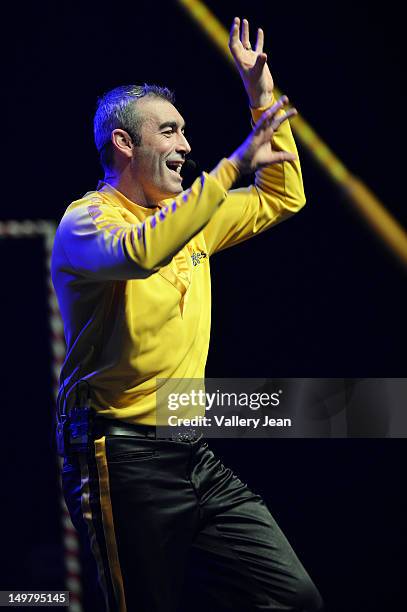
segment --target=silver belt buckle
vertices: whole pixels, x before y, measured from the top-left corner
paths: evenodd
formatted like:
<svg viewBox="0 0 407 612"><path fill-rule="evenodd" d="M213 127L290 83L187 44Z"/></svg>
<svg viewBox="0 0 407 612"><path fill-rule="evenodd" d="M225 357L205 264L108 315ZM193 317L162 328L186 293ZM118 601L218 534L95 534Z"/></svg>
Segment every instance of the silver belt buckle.
<svg viewBox="0 0 407 612"><path fill-rule="evenodd" d="M198 438L197 433L195 429L187 429L189 430L175 432L171 434L171 440L177 442L189 442L194 441Z"/></svg>

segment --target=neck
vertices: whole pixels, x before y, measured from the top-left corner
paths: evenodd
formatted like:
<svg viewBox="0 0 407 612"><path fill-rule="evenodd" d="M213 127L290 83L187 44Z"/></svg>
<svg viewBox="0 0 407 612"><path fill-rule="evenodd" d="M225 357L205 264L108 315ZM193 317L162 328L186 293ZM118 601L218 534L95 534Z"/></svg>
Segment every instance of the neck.
<svg viewBox="0 0 407 612"><path fill-rule="evenodd" d="M108 183L123 194L127 198L134 203L147 208L154 208L157 206L157 202L149 199L140 185L136 183L132 179L130 172L125 171L119 174L112 171L106 171L103 181Z"/></svg>

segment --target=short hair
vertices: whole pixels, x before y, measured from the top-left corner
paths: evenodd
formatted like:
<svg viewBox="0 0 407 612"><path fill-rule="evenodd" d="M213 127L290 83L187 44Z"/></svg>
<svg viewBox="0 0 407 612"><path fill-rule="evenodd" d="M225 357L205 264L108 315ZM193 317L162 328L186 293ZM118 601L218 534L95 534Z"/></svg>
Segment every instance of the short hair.
<svg viewBox="0 0 407 612"><path fill-rule="evenodd" d="M94 119L94 135L96 147L100 156L100 161L104 169L111 169L113 165L113 146L111 140L111 134L114 129L120 128L128 132L136 146L141 145L141 130L142 118L137 111L137 100L146 96L154 96L164 99L173 104L175 100L174 93L167 88L154 85L145 84L143 85L130 85L117 87L109 91L100 97L97 102L97 108Z"/></svg>

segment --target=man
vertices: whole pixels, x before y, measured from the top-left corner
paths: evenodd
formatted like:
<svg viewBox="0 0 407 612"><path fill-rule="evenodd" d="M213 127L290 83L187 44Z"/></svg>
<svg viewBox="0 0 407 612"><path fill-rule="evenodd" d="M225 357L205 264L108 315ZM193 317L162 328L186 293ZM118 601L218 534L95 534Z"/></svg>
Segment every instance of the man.
<svg viewBox="0 0 407 612"><path fill-rule="evenodd" d="M248 22L235 18L229 44L246 89L256 127L239 149L208 174L204 173L183 193L180 170L190 149L184 133L184 121L173 104L169 90L152 86L116 88L101 99L95 118L95 138L106 176L96 189L68 207L56 234L52 265L53 278L65 326L67 354L61 375L58 427L65 444L63 482L68 508L85 546L89 544L96 562L107 611L172 612L177 609L191 549L209 555L210 565L217 568L208 584L201 584L216 601L235 610L320 610L321 597L262 500L217 460L202 437L159 438L155 427L157 379L203 378L209 340L210 318L210 255L250 237L299 210L304 203L300 165L287 119L297 111L281 112L288 99L273 100L273 81L263 51L263 32L259 30L255 50L250 47ZM246 189L228 191L239 175L256 171L256 184Z"/></svg>

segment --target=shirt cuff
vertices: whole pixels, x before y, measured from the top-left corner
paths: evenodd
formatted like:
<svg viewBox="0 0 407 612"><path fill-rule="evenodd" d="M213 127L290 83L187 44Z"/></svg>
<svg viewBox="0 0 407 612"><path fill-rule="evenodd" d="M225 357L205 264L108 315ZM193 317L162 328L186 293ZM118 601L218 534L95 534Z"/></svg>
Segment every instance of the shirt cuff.
<svg viewBox="0 0 407 612"><path fill-rule="evenodd" d="M263 113L274 105L276 101L276 99L273 92L272 98L269 104L265 106L261 107L251 108L250 106L250 109L252 117L252 125L254 126L260 118Z"/></svg>
<svg viewBox="0 0 407 612"><path fill-rule="evenodd" d="M236 165L232 163L229 159L223 158L217 166L211 171L210 176L214 177L227 192L230 189L239 177L240 175L239 171Z"/></svg>

